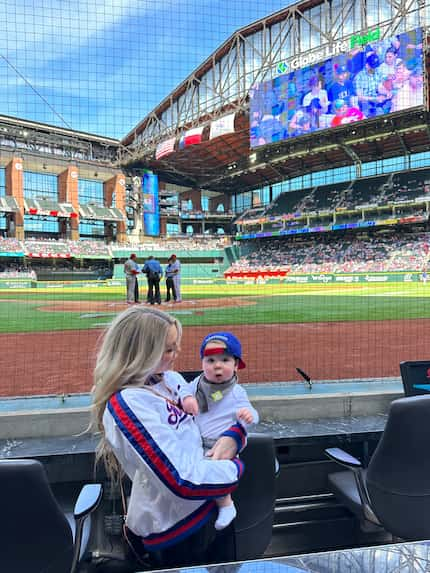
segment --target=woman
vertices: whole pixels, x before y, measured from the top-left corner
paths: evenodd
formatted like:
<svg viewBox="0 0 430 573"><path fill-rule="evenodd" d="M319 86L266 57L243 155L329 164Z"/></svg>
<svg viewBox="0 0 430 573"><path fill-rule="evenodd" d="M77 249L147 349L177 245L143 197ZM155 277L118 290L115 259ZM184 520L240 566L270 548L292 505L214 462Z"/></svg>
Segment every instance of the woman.
<svg viewBox="0 0 430 573"><path fill-rule="evenodd" d="M204 457L201 436L193 417L183 412L178 396L178 388L185 382L179 374L171 370L180 347L181 327L177 320L162 311L141 307L131 307L116 317L106 331L97 358L94 377L93 425L102 433L96 457L103 458L111 478L123 472L133 481L126 522L127 538L140 557L148 552L151 567L170 567L207 562L207 552L215 537L214 520L216 516L215 499L228 494L236 488L243 469L242 463L234 456L245 445L245 432L241 424L235 424L225 432L209 453L212 458Z"/></svg>
<svg viewBox="0 0 430 573"><path fill-rule="evenodd" d="M166 285L166 297L165 302L170 302L172 296L174 301L178 300L177 299L176 291L175 289L174 278L177 273L176 269L176 265L174 265L174 260L171 256L168 260L168 264L165 269Z"/></svg>

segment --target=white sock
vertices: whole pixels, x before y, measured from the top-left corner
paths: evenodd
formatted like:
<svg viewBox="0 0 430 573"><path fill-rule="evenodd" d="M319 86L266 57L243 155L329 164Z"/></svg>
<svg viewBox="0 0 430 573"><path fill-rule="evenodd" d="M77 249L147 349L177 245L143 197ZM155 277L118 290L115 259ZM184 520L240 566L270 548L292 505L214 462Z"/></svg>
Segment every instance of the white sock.
<svg viewBox="0 0 430 573"><path fill-rule="evenodd" d="M217 519L215 523L215 530L219 530L223 529L229 525L233 520L236 517L237 513L234 503L225 507L220 507Z"/></svg>

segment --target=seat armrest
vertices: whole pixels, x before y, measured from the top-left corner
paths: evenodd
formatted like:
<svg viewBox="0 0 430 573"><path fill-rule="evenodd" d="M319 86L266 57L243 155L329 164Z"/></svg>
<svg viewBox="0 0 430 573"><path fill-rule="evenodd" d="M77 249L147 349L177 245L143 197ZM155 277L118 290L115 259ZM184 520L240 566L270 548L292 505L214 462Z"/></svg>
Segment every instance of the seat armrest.
<svg viewBox="0 0 430 573"><path fill-rule="evenodd" d="M331 459L336 462L348 468L348 469L355 470L361 468L362 466L361 462L358 459L339 448L329 448L325 450L325 454Z"/></svg>
<svg viewBox="0 0 430 573"><path fill-rule="evenodd" d="M363 470L361 462L356 458L339 448L329 448L324 451L329 458L352 471L360 499L364 516L368 520L378 525L381 525L372 508L365 481L365 470Z"/></svg>
<svg viewBox="0 0 430 573"><path fill-rule="evenodd" d="M103 488L101 484L86 484L82 488L74 508L75 529L73 558L70 573L76 573L78 568L78 564L81 552L82 536L84 523L88 517L98 506L101 500L103 492Z"/></svg>
<svg viewBox="0 0 430 573"><path fill-rule="evenodd" d="M275 478L279 478L281 467L278 459L275 455L274 462L274 466Z"/></svg>
<svg viewBox="0 0 430 573"><path fill-rule="evenodd" d="M101 499L103 490L101 484L85 484L82 488L78 498L75 505L74 512L74 516L76 520L86 516L94 510L98 505Z"/></svg>

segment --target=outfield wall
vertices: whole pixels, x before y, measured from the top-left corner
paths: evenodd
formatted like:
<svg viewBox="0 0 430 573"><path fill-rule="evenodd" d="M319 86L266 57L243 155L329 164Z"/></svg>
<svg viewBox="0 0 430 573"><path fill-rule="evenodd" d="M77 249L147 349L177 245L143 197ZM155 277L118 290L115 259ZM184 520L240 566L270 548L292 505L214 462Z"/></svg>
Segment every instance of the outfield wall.
<svg viewBox="0 0 430 573"><path fill-rule="evenodd" d="M264 276L264 274L255 274L225 279L220 265L212 264L184 264L182 268L182 281L183 285L212 284L224 285L235 284L352 284L387 283L414 283L422 281L422 272L410 271L391 273L349 273L327 274L323 273L291 274L282 277ZM16 278L6 279L0 279L0 289L53 288L51 289L84 287L97 288L105 286L120 286L125 285L125 278L123 272L123 265L115 265L114 278L105 280L51 281L38 281L30 279L20 279Z"/></svg>
<svg viewBox="0 0 430 573"><path fill-rule="evenodd" d="M212 262L210 263L181 263L181 276L183 280L194 278L198 279L199 278L204 279L221 277L222 279L226 264L218 262ZM124 279L124 264L115 264L113 276L114 279Z"/></svg>

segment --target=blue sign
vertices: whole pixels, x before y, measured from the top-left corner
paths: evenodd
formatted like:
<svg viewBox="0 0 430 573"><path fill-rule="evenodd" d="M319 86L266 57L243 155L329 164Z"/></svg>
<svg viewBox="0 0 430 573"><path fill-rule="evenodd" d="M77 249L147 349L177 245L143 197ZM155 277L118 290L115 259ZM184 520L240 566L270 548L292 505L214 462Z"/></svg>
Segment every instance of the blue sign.
<svg viewBox="0 0 430 573"><path fill-rule="evenodd" d="M143 199L143 214L144 234L150 236L160 236L159 205L158 176L151 172L145 172L142 179Z"/></svg>

